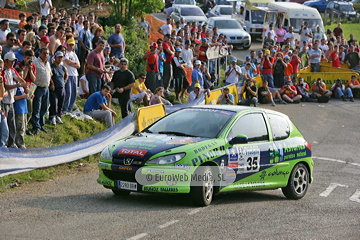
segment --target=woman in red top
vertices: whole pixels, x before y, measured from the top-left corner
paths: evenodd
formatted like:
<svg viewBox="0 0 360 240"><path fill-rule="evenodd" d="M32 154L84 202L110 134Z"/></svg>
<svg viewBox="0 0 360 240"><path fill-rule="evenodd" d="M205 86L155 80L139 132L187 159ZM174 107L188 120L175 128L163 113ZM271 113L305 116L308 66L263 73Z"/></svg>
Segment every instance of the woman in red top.
<svg viewBox="0 0 360 240"><path fill-rule="evenodd" d="M341 66L340 59L338 53L338 45L335 45L334 48L334 50L330 55L328 59L328 61L332 63L332 67L340 68Z"/></svg>

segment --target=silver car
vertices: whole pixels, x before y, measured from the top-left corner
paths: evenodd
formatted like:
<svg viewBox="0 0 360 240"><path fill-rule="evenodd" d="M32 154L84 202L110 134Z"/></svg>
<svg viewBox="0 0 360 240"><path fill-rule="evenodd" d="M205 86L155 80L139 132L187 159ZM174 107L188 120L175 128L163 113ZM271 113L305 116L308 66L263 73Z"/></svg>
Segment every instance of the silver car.
<svg viewBox="0 0 360 240"><path fill-rule="evenodd" d="M207 21L207 18L203 12L199 7L191 5L177 5L174 9L170 16L175 22L180 20L183 17L187 22L190 21L195 21L199 24L202 24Z"/></svg>
<svg viewBox="0 0 360 240"><path fill-rule="evenodd" d="M209 11L208 16L209 17L226 17L231 18L232 14L233 7L230 5L217 5Z"/></svg>
<svg viewBox="0 0 360 240"><path fill-rule="evenodd" d="M219 34L221 33L227 36L227 44L231 44L235 47L241 47L246 50L250 48L251 46L251 37L244 29L244 28L236 19L224 17L212 17L208 19L207 24L209 29L211 30L215 27L219 28L218 29Z"/></svg>

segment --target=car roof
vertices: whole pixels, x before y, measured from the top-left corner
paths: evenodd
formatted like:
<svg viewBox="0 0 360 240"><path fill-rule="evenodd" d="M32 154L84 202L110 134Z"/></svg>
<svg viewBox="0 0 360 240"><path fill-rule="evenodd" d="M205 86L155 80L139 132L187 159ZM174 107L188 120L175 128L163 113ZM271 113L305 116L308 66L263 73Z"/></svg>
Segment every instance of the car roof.
<svg viewBox="0 0 360 240"><path fill-rule="evenodd" d="M212 19L216 21L217 20L233 20L238 21L236 19L227 17L220 16L218 17L211 17L207 19Z"/></svg>
<svg viewBox="0 0 360 240"><path fill-rule="evenodd" d="M198 6L186 4L177 4L176 7L187 8L200 8Z"/></svg>
<svg viewBox="0 0 360 240"><path fill-rule="evenodd" d="M188 108L195 108L210 109L221 110L237 112L238 113L242 111L253 110L251 111L258 112L275 113L279 115L281 115L287 118L288 118L288 116L280 112L268 109L261 108L257 108L245 106L233 105L195 105L197 106L192 106Z"/></svg>

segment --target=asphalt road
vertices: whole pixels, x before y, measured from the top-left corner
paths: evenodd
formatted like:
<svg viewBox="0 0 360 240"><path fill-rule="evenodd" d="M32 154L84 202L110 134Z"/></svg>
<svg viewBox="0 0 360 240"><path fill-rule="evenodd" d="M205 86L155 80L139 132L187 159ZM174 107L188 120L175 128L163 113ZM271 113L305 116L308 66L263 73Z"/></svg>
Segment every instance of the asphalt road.
<svg viewBox="0 0 360 240"><path fill-rule="evenodd" d="M315 164L314 171L314 181L305 197L297 201L287 200L279 190L248 192L241 192L219 195L209 207L201 208L194 207L186 195L165 195L132 193L129 197L116 197L109 191L96 183L97 169L95 164L84 166L68 176L61 176L51 181L28 184L4 193L0 193L0 239L211 239L359 239L360 229L360 168L359 149L360 143L359 130L360 98L354 103L333 100L326 104L308 103L272 107L264 106L288 114L312 146Z"/></svg>

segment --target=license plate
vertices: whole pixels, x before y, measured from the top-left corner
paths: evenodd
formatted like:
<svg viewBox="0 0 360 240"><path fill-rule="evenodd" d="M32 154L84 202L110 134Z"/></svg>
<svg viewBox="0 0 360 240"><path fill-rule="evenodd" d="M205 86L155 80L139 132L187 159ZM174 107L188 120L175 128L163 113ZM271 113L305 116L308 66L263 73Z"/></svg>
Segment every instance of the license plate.
<svg viewBox="0 0 360 240"><path fill-rule="evenodd" d="M118 181L118 188L121 189L125 189L130 190L137 191L137 183L124 181Z"/></svg>

